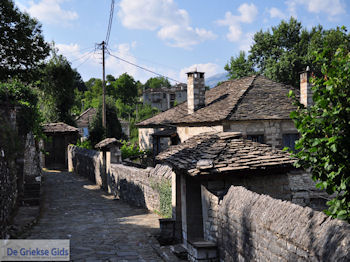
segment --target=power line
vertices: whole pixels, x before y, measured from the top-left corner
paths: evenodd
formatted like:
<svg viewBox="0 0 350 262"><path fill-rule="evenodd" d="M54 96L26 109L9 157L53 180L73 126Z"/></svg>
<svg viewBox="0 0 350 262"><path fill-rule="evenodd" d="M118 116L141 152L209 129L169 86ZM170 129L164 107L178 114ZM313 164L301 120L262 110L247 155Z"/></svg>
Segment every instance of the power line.
<svg viewBox="0 0 350 262"><path fill-rule="evenodd" d="M77 66L75 67L78 68L85 63L90 59L91 59L91 57L95 54L90 52L90 55L82 62Z"/></svg>
<svg viewBox="0 0 350 262"><path fill-rule="evenodd" d="M78 60L84 59L84 58L93 52L95 52L94 48L93 50L91 50L88 52L77 58L70 61L72 63Z"/></svg>
<svg viewBox="0 0 350 262"><path fill-rule="evenodd" d="M110 13L108 26L105 42L106 46L108 45L111 29L113 20L114 8L114 0L112 0L111 3Z"/></svg>
<svg viewBox="0 0 350 262"><path fill-rule="evenodd" d="M143 70L159 76L173 81L178 83L182 83L182 82L167 76L161 74L146 68L142 66L140 66L136 64L119 57L115 55L113 55L107 48L107 53L113 57L114 57L124 62L139 68Z"/></svg>
<svg viewBox="0 0 350 262"><path fill-rule="evenodd" d="M177 70L178 72L178 68L173 67L171 66L156 62L150 60L145 58L142 58L127 54L123 54L123 55L134 58L140 60L144 60L142 61L148 62L153 64L158 65L169 68L170 69ZM114 50L110 48L109 49L109 50L115 52L119 54L122 54L116 50Z"/></svg>

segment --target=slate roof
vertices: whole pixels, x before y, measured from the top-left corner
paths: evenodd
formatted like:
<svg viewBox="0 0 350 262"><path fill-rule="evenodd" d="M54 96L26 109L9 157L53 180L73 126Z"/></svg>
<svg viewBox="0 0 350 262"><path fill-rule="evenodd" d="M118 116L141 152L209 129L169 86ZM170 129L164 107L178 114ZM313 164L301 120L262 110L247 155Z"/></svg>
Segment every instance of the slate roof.
<svg viewBox="0 0 350 262"><path fill-rule="evenodd" d="M111 147L112 145L116 145L120 146L122 144L115 138L106 138L95 145L95 148L101 149L105 149Z"/></svg>
<svg viewBox="0 0 350 262"><path fill-rule="evenodd" d="M62 122L57 122L59 123L51 123L45 124L43 125L43 129L44 133L59 133L74 132L78 132L78 129L74 127L69 125Z"/></svg>
<svg viewBox="0 0 350 262"><path fill-rule="evenodd" d="M290 112L296 109L291 100L287 96L289 90L293 90L298 98L299 94L299 89L272 81L262 76L252 76L239 79L227 81L216 87L206 91L205 98L205 107L199 109L192 114L188 114L187 102L182 103L177 106L159 114L151 118L144 120L136 125L140 127L145 126L190 123L195 123L216 122L224 120L241 120L270 119L289 119Z"/></svg>
<svg viewBox="0 0 350 262"><path fill-rule="evenodd" d="M96 109L94 108L89 108L86 110L76 118L76 120L78 127L85 127L89 126L89 124L92 120L95 115L96 115Z"/></svg>
<svg viewBox="0 0 350 262"><path fill-rule="evenodd" d="M190 138L183 143L178 145L172 146L159 154L156 158L157 161L168 163L177 169L185 171L192 176L208 174L214 174L247 170L265 170L271 168L291 166L295 161L288 152L272 148L271 146L242 138L241 133L235 132L222 132L218 133L204 133Z"/></svg>

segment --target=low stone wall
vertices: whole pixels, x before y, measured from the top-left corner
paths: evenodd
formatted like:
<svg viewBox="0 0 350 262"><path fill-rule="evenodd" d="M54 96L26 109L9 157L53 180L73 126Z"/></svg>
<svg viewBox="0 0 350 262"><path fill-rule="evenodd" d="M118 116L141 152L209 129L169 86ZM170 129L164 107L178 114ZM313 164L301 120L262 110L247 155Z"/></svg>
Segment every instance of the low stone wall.
<svg viewBox="0 0 350 262"><path fill-rule="evenodd" d="M165 208L160 206L163 204L170 204L170 210L171 210L171 181L172 171L170 167L166 166L158 165L154 168L141 169L139 168L127 166L120 164L111 164L107 176L109 177L111 192L117 197L131 204L151 210L156 210L160 212ZM164 196L160 195L159 188L166 188L170 189L170 192L165 192L170 198L170 199L160 199ZM164 203L162 202L170 200L170 202Z"/></svg>
<svg viewBox="0 0 350 262"><path fill-rule="evenodd" d="M256 194L242 187L235 187L233 185L220 203L218 198L202 187L203 202L206 209L204 220L204 229L205 238L218 244L221 261L328 261L348 261L350 254L350 225L345 222L331 218L320 212L285 201L274 199L269 196Z"/></svg>
<svg viewBox="0 0 350 262"><path fill-rule="evenodd" d="M78 147L73 145L68 145L68 170L72 172L73 171L78 175L86 177L91 181L102 187L104 186L103 172L104 168L103 163L102 156L100 156L100 152L94 150L90 150Z"/></svg>
<svg viewBox="0 0 350 262"><path fill-rule="evenodd" d="M171 199L172 193L171 189L172 169L164 165L158 165L154 168L149 168L145 169L119 164L114 164L106 163L106 174L104 170L103 154L97 151L84 149L71 145L68 148L68 161L69 171L73 171L77 174L86 177L93 182L107 190L110 193L114 194L116 197L136 206L159 211L163 215L167 216L171 215L172 204Z"/></svg>

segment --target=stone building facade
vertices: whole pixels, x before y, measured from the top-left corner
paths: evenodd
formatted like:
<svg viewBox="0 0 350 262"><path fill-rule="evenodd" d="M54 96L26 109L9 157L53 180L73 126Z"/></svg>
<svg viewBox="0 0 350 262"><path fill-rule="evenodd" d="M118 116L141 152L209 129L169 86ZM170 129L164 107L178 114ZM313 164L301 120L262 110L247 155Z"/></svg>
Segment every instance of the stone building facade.
<svg viewBox="0 0 350 262"><path fill-rule="evenodd" d="M153 145L153 139L152 134L159 131L169 129L169 127L175 128L179 137L179 141L183 142L193 136L204 132L213 131L230 131L241 132L243 136L254 141L268 144L276 148L282 148L286 146L293 148L295 140L298 140L298 133L293 122L290 118L290 113L296 109L288 95L289 91L292 90L298 99L300 93L300 89L290 86L278 83L261 76L244 77L240 79L227 81L216 87L205 92L204 73L196 72L188 72L187 101L177 106L139 123L137 125L139 129L139 142L141 149L151 149ZM309 81L310 73L306 72L301 74L302 83L301 88L309 91L302 91L301 101L305 100L305 95L308 95L308 102L310 98L311 87Z"/></svg>
<svg viewBox="0 0 350 262"><path fill-rule="evenodd" d="M163 88L151 89L151 88L143 91L143 104L147 104L157 108L161 111L165 111L173 107L174 107L175 102L177 103L181 103L187 100L187 86L184 84L179 84L172 86L169 88Z"/></svg>

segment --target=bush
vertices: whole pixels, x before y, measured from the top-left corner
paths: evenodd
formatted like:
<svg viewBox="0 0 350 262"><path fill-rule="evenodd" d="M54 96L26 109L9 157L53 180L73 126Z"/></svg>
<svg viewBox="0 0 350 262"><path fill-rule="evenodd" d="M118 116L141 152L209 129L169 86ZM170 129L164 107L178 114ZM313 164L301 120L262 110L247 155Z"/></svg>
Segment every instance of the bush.
<svg viewBox="0 0 350 262"><path fill-rule="evenodd" d="M76 145L78 147L88 149L93 149L93 147L90 141L88 140L82 141L79 139L78 138Z"/></svg>
<svg viewBox="0 0 350 262"><path fill-rule="evenodd" d="M145 153L141 150L140 149L138 145L136 144L131 143L124 140L125 141L122 141L123 146L122 144L121 150L122 158L124 159L128 158L137 157L144 154Z"/></svg>

